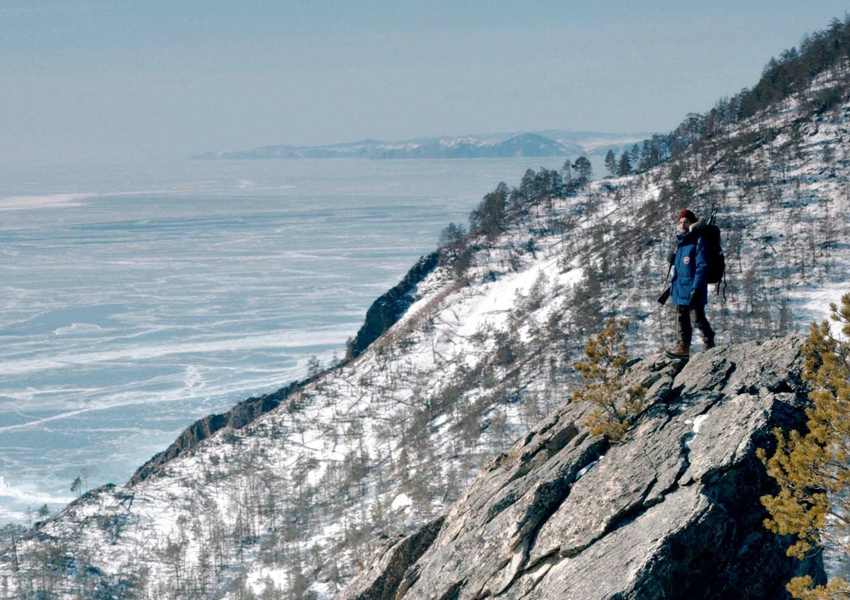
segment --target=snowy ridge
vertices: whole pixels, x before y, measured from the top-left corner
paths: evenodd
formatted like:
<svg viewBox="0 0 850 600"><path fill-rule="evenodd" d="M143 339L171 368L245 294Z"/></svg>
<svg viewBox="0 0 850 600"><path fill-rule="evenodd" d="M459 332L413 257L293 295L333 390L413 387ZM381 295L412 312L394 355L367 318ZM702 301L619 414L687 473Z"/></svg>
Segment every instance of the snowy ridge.
<svg viewBox="0 0 850 600"><path fill-rule="evenodd" d="M429 138L392 142L384 142L373 140L331 145L303 147L287 145L265 146L251 150L207 152L194 157L200 159L367 158L378 159L401 158L483 158L519 156L559 156L606 153L607 149L643 140L638 134L614 134L594 132L570 132L554 130L537 133L494 134L489 136L466 136Z"/></svg>

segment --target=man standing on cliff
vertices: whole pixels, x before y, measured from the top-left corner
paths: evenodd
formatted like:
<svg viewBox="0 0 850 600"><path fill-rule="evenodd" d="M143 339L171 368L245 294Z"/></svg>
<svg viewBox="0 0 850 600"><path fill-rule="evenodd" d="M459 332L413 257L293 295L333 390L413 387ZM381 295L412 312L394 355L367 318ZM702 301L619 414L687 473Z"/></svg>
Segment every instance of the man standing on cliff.
<svg viewBox="0 0 850 600"><path fill-rule="evenodd" d="M707 288L708 252L705 244L701 243L700 228L702 224L690 210L685 209L678 215L678 243L674 260L674 273L671 285L671 296L676 308L677 330L677 346L665 353L672 358L684 360L689 359L693 325L699 329L705 349L714 348L714 333L706 317L705 312L708 297Z"/></svg>

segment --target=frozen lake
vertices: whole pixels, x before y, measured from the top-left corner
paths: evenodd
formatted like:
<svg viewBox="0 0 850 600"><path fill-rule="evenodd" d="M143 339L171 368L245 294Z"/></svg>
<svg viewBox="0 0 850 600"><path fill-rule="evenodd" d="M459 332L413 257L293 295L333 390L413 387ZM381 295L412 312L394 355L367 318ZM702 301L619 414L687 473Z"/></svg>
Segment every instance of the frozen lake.
<svg viewBox="0 0 850 600"><path fill-rule="evenodd" d="M85 469L88 486L125 482L139 465L172 442L184 427L206 414L224 411L241 399L275 390L306 372L306 359L315 354L324 361L344 352L345 340L356 333L371 302L399 280L419 256L435 249L439 232L450 221L465 223L470 209L502 179L515 186L526 168L559 168L564 159L520 159L371 161L340 159L324 160L185 162L179 164L0 170L0 522L28 520L27 512L46 503L54 510L73 498L70 483Z"/></svg>

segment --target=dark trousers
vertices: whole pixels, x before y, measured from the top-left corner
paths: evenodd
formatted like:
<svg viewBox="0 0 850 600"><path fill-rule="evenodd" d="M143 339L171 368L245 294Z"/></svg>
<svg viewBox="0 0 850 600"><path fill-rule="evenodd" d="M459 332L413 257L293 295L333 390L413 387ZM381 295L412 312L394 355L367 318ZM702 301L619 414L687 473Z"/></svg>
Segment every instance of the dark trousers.
<svg viewBox="0 0 850 600"><path fill-rule="evenodd" d="M714 338L714 333L705 315L705 305L697 306L681 305L677 305L677 337L678 341L683 342L685 346L690 347L694 325L699 329L703 342L707 344L713 344Z"/></svg>

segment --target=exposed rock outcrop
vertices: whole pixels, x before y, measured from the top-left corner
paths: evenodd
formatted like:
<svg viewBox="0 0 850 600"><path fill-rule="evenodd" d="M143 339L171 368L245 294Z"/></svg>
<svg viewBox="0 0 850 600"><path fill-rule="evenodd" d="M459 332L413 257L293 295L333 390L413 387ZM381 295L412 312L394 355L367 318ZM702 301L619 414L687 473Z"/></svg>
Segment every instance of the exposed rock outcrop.
<svg viewBox="0 0 850 600"><path fill-rule="evenodd" d="M393 596L405 600L470 600L488 597L512 599L662 599L758 599L787 598L783 585L795 574L808 573L822 580L824 567L818 558L803 563L785 557L783 540L764 529L759 498L773 487L754 451L770 445L772 428L799 428L804 424L807 389L800 376L802 337L790 337L720 348L696 355L686 366L658 356L633 364L626 378L647 388L647 409L624 441L612 446L587 434L583 425L589 407L566 402L484 470L449 511L436 539L418 560L411 561ZM386 594L368 596L361 591L387 578L386 559L357 578L341 597L346 600L393 597Z"/></svg>
<svg viewBox="0 0 850 600"><path fill-rule="evenodd" d="M434 542L445 520L443 516L420 528L415 534L389 540L378 551L366 573L353 582L346 592L350 600L393 600L408 566L420 558Z"/></svg>
<svg viewBox="0 0 850 600"><path fill-rule="evenodd" d="M397 322L414 302L413 294L417 285L425 279L439 264L439 252L434 252L426 256L421 257L398 284L376 299L367 311L364 323L349 346L347 358L355 358L360 354L373 342Z"/></svg>
<svg viewBox="0 0 850 600"><path fill-rule="evenodd" d="M240 402L231 409L224 413L209 415L188 426L173 443L163 451L156 454L139 468L130 479L127 485L131 487L158 473L165 464L191 450L199 443L227 426L236 429L244 427L262 415L276 408L295 392L313 381L316 377L311 377L299 381L295 381L272 393L250 398Z"/></svg>

